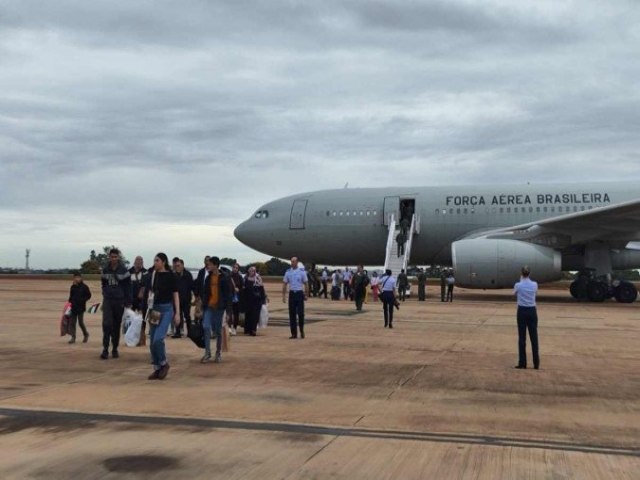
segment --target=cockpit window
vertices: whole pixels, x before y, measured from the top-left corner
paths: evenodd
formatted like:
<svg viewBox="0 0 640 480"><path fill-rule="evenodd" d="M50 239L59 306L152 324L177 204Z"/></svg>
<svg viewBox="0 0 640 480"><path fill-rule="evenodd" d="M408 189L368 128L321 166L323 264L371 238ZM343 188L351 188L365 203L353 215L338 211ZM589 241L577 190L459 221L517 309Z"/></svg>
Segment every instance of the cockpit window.
<svg viewBox="0 0 640 480"><path fill-rule="evenodd" d="M261 210L263 211L258 211L254 216L255 218L260 219L268 218L269 214L270 213L266 210Z"/></svg>

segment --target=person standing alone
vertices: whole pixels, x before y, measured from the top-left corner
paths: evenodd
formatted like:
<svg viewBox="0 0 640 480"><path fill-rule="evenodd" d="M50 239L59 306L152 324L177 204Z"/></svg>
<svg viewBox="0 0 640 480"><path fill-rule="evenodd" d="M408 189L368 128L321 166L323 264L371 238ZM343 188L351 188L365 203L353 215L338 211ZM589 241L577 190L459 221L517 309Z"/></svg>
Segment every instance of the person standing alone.
<svg viewBox="0 0 640 480"><path fill-rule="evenodd" d="M113 247L109 252L109 263L102 271L101 279L103 299L102 306L103 318L102 322L103 332L103 351L100 358L104 360L108 359L108 352L111 340L112 352L112 358L119 358L119 354L118 349L119 345L121 324L125 306L129 307L132 305L131 276L129 272L120 259L120 251Z"/></svg>
<svg viewBox="0 0 640 480"><path fill-rule="evenodd" d="M530 279L530 267L524 266L521 271L521 280L514 285L514 293L517 297L517 303L518 307L517 312L518 340L519 361L515 368L521 369L525 369L527 365L526 352L526 333L528 329L531 344L534 368L539 369L540 362L537 327L538 321L536 305L536 296L538 288L538 284Z"/></svg>
<svg viewBox="0 0 640 480"><path fill-rule="evenodd" d="M80 273L75 273L73 277L73 283L70 289L69 302L71 305L71 338L68 343L72 344L76 342L76 326L78 323L84 335L83 343L87 343L89 336L89 334L84 323L83 315L86 310L86 303L91 297L91 293L89 288L83 281Z"/></svg>
<svg viewBox="0 0 640 480"><path fill-rule="evenodd" d="M304 302L307 300L309 287L306 272L299 267L297 257L291 257L291 267L286 272L283 279L282 298L283 303L287 303L286 295L287 285L289 286L289 292L288 305L291 334L290 339L296 339L298 336L298 326L300 331L300 338L305 339L304 326Z"/></svg>

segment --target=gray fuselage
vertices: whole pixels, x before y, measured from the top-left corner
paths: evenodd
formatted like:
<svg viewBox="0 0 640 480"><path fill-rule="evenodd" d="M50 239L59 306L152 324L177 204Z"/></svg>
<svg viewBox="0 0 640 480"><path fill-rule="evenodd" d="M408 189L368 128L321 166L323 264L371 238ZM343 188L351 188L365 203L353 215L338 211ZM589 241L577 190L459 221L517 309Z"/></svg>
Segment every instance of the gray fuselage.
<svg viewBox="0 0 640 480"><path fill-rule="evenodd" d="M285 258L296 256L307 262L335 265L357 264L383 265L388 232L387 223L390 213L398 219L400 201L412 201L419 219L418 232L414 236L411 257L411 264L438 265L451 265L451 243L477 232L523 224L542 219L614 204L639 198L636 183L626 182L611 183L518 185L397 187L327 190L293 195L262 205L252 217L237 227L234 235L246 245L271 256Z"/></svg>

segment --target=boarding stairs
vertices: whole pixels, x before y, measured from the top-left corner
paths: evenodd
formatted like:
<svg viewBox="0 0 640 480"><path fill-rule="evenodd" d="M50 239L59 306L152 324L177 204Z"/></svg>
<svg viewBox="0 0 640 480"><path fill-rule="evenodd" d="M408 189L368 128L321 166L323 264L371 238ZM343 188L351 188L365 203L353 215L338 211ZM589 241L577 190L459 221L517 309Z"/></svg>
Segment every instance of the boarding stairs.
<svg viewBox="0 0 640 480"><path fill-rule="evenodd" d="M398 245L396 239L401 227L396 222L395 217L392 213L389 218L388 227L389 228L385 256L384 270L391 269L394 276L398 275L403 268L406 273L409 262L414 234L418 233L417 228L418 223L416 214L413 214L405 245L404 255L398 256Z"/></svg>

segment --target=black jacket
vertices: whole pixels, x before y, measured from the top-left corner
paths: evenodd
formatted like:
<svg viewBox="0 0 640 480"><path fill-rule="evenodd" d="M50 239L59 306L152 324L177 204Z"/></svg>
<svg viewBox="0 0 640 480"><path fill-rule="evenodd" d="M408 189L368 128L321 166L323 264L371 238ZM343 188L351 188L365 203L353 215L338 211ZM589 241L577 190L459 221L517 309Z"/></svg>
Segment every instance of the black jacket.
<svg viewBox="0 0 640 480"><path fill-rule="evenodd" d="M91 293L89 287L84 283L82 282L78 284L73 284L70 288L69 301L72 305L72 313L76 314L86 311L86 303L91 297Z"/></svg>
<svg viewBox="0 0 640 480"><path fill-rule="evenodd" d="M203 268L199 270L197 277L193 284L193 292L196 297L202 297L202 291L203 291L206 272L206 268Z"/></svg>
<svg viewBox="0 0 640 480"><path fill-rule="evenodd" d="M111 269L111 265L107 265L102 271L101 279L103 299L106 301L111 301L120 302L127 305L131 305L132 301L131 297L132 293L131 288L131 276L129 272L123 264L119 263L115 269Z"/></svg>
<svg viewBox="0 0 640 480"><path fill-rule="evenodd" d="M232 304L233 287L228 275L222 271L219 272L218 295L218 304L215 310L225 310L230 311ZM204 287L202 291L202 303L204 308L209 308L209 300L211 287L210 284L211 274L209 274L204 283Z"/></svg>
<svg viewBox="0 0 640 480"><path fill-rule="evenodd" d="M182 276L176 273L175 274L178 280L178 291L181 304L182 303L187 301L191 302L191 297L194 286L194 282L192 274L186 269L182 272Z"/></svg>

